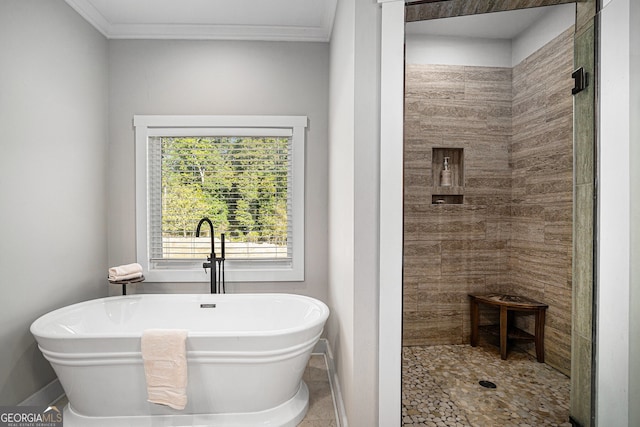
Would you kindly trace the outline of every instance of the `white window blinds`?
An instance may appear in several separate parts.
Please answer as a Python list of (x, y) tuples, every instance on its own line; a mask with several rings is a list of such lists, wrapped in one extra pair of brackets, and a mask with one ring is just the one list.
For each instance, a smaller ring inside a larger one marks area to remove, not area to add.
[(227, 281), (304, 281), (304, 184), (306, 116), (134, 116), (136, 147), (136, 244), (137, 261), (142, 265), (148, 281), (167, 282), (209, 281), (201, 264), (210, 252), (211, 238), (206, 227), (201, 238), (194, 235), (200, 218), (208, 217), (214, 225), (215, 253), (221, 254), (221, 233), (225, 234), (225, 270)]
[(210, 237), (195, 237), (195, 228), (200, 218), (207, 217), (214, 223), (215, 233), (216, 253), (221, 254), (221, 233), (225, 234), (226, 258), (240, 260), (275, 260), (284, 261), (291, 258), (293, 242), (291, 230), (292, 206), (290, 186), (292, 171), (291, 157), (292, 145), (292, 133), (290, 129), (226, 129), (198, 130), (198, 135), (182, 128), (179, 132), (155, 131), (164, 134), (149, 137), (149, 197), (150, 253), (152, 261), (202, 259), (210, 252)]

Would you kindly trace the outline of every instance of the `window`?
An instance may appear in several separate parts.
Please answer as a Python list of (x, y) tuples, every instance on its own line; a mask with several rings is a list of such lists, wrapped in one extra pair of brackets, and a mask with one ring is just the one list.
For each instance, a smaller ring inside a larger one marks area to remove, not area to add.
[(307, 123), (307, 116), (147, 116), (135, 115), (134, 119), (136, 151), (136, 236), (138, 262), (143, 266), (147, 280), (159, 282), (206, 282), (210, 278), (202, 265), (210, 251), (209, 227), (205, 227), (200, 238), (194, 235), (200, 218), (208, 217), (214, 225), (215, 253), (220, 256), (223, 232), (225, 245), (225, 276), (227, 281), (304, 281), (304, 134)]

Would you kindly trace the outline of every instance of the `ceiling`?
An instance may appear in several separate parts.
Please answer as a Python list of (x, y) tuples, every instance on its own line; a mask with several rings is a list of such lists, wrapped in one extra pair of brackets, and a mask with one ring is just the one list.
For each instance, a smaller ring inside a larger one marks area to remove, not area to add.
[(449, 36), (496, 39), (513, 39), (534, 23), (543, 15), (547, 13), (553, 6), (490, 13), (422, 21), (410, 22), (406, 24), (406, 30), (408, 34), (419, 34), (435, 36)]
[(337, 0), (137, 0), (64, 0), (105, 36), (112, 39), (205, 39), (238, 40), (317, 41), (324, 42), (329, 41), (334, 18)]
[[(117, 0), (64, 0), (104, 35), (111, 39), (204, 39), (237, 40), (309, 41), (327, 42), (330, 38), (337, 0)], [(512, 39), (550, 10), (548, 6), (536, 8), (406, 23), (407, 34)]]

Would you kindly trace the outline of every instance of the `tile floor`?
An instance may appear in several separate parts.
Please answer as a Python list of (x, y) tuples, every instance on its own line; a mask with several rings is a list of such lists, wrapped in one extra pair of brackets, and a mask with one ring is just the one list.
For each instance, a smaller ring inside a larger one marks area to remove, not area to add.
[[(324, 354), (312, 354), (304, 374), (303, 379), (307, 385), (310, 393), (309, 404), (309, 408), (305, 417), (298, 427), (337, 427), (335, 403), (329, 380), (328, 371), (326, 360)], [(61, 409), (69, 402), (65, 395), (55, 403), (55, 405)]]
[[(402, 425), (408, 427), (428, 426), (433, 427), (531, 427), (548, 426), (571, 427), (569, 421), (569, 402), (570, 382), (568, 377), (545, 364), (537, 363), (534, 358), (523, 352), (511, 349), (507, 360), (501, 360), (498, 348), (491, 346), (449, 345), (403, 347), (403, 360)], [(496, 389), (483, 388), (477, 383), (481, 380), (487, 380), (496, 384)]]
[(324, 354), (313, 354), (310, 359), (304, 374), (303, 378), (309, 389), (310, 394), (308, 411), (304, 419), (297, 427), (337, 427), (335, 403), (329, 380), (327, 365)]

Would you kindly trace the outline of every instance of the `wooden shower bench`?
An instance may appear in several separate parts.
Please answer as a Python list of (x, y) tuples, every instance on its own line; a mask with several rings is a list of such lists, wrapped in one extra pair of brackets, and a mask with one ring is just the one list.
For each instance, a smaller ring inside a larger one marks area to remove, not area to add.
[[(507, 359), (507, 345), (509, 340), (528, 341), (533, 341), (535, 345), (537, 362), (544, 363), (544, 333), (545, 313), (548, 305), (521, 296), (492, 293), (493, 294), (469, 294), (470, 302), (471, 332), (470, 336), (471, 346), (477, 346), (480, 329), (500, 337), (500, 347), (501, 359)], [(496, 308), (500, 310), (500, 325), (479, 326), (479, 308), (480, 304)], [(515, 327), (514, 320), (514, 312), (523, 312), (535, 315), (535, 331), (533, 335)]]

